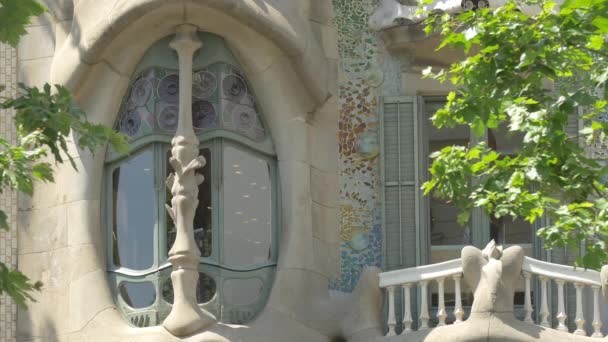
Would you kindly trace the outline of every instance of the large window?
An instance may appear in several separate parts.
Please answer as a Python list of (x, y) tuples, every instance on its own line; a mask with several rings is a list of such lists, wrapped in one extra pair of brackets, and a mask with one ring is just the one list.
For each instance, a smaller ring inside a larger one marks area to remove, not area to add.
[[(459, 258), (460, 252), (463, 246), (472, 244), (483, 246), (492, 238), (499, 244), (522, 244), (527, 253), (531, 253), (533, 234), (531, 225), (523, 220), (513, 220), (508, 218), (496, 219), (491, 218), (479, 211), (474, 214), (469, 224), (462, 226), (456, 221), (459, 211), (451, 202), (423, 196), (419, 187), (429, 178), (430, 154), (447, 146), (458, 145), (467, 146), (475, 141), (471, 131), (465, 126), (438, 129), (432, 125), (430, 117), (446, 103), (443, 97), (397, 97), (385, 99), (382, 116), (382, 154), (383, 174), (385, 249), (386, 253), (385, 264), (387, 269), (403, 268), (422, 264), (439, 262)], [(521, 147), (521, 137), (510, 134), (505, 126), (495, 130), (488, 130), (482, 138), (489, 146), (505, 155), (514, 155)]]
[[(527, 255), (533, 256), (533, 226), (523, 220), (504, 218), (498, 220), (487, 216), (480, 210), (475, 210), (469, 223), (463, 226), (457, 222), (458, 208), (448, 201), (423, 196), (420, 187), (430, 176), (428, 170), (431, 163), (430, 154), (447, 146), (458, 145), (467, 146), (478, 141), (466, 126), (439, 129), (433, 126), (430, 119), (438, 109), (445, 105), (445, 97), (385, 97), (381, 116), (382, 148), (383, 215), (385, 239), (385, 254), (384, 265), (385, 271), (457, 259), (465, 245), (476, 245), (483, 248), (491, 238), (501, 245), (517, 244), (523, 247)], [(495, 130), (489, 130), (480, 139), (504, 155), (514, 155), (521, 147), (521, 138), (508, 133), (506, 126)], [(429, 293), (431, 304), (430, 313), (433, 321), (436, 313), (438, 298), (437, 284), (433, 282), (430, 286)], [(455, 301), (453, 282), (445, 282), (445, 302), (447, 307), (453, 306)], [(462, 304), (466, 306), (472, 304), (472, 295), (463, 282)], [(523, 281), (515, 295), (515, 304), (523, 304)], [(448, 322), (454, 316), (448, 315)], [(516, 314), (524, 314), (521, 310)]]
[[(204, 182), (199, 185), (198, 204), (193, 222), (195, 239), (201, 254), (197, 298), (199, 304), (224, 322), (243, 323), (252, 319), (265, 304), (272, 283), (277, 254), (278, 194), (276, 159), (270, 136), (250, 86), (238, 62), (220, 37), (207, 33), (198, 33), (204, 47), (194, 56), (192, 112), (193, 125), (200, 142), (199, 151), (208, 163), (197, 171), (204, 176)], [(171, 200), (171, 193), (164, 182), (173, 170), (169, 162), (171, 142), (178, 123), (179, 80), (177, 55), (169, 46), (172, 37), (166, 37), (150, 48), (139, 64), (121, 106), (115, 129), (131, 137), (132, 153), (126, 157), (109, 153), (106, 158), (106, 185), (105, 218), (108, 235), (108, 270), (118, 306), (133, 325), (144, 326), (159, 324), (169, 313), (174, 298), (167, 255), (175, 239), (175, 226), (165, 207)]]

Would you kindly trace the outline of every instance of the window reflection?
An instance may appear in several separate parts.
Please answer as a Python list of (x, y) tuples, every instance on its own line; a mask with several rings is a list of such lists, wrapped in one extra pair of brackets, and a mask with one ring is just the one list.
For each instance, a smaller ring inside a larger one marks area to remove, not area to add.
[[(460, 211), (452, 202), (430, 197), (430, 218), (431, 240), (431, 245), (465, 245), (471, 243), (470, 230), (465, 226), (460, 225), (457, 220)], [(428, 109), (427, 114), (429, 118), (427, 122), (427, 129), (429, 133), (429, 155), (435, 151), (439, 151), (445, 147), (454, 145), (465, 146), (469, 145), (470, 136), (470, 132), (467, 126), (457, 126), (453, 128), (445, 128), (439, 129), (432, 125), (430, 121), (430, 117), (436, 110), (443, 106), (444, 102), (428, 103)], [(433, 160), (429, 160), (430, 166)]]
[[(216, 283), (214, 279), (210, 276), (204, 273), (199, 273), (199, 277), (196, 290), (197, 303), (202, 304), (206, 303), (212, 300), (216, 293)], [(162, 297), (167, 303), (173, 304), (174, 298), (174, 292), (172, 282), (170, 278), (164, 282), (162, 290)]]
[(155, 303), (156, 297), (156, 292), (154, 286), (151, 282), (147, 281), (148, 282), (122, 282), (119, 286), (119, 291), (123, 299), (130, 307), (135, 309), (147, 307)]
[(112, 172), (113, 198), (113, 260), (115, 265), (136, 270), (142, 270), (150, 268), (154, 262), (154, 229), (156, 222), (156, 196), (154, 186), (153, 154), (152, 150), (146, 150), (118, 167)]
[(266, 161), (227, 145), (224, 149), (223, 159), (224, 181), (223, 201), (224, 235), (223, 263), (230, 267), (240, 267), (264, 262), (270, 259), (271, 255), (272, 221), (272, 199), (269, 166)]
[[(212, 196), (211, 191), (212, 187), (211, 166), (211, 153), (209, 148), (202, 148), (199, 152), (206, 160), (206, 165), (202, 168), (197, 169), (196, 173), (204, 175), (204, 182), (198, 186), (198, 198), (199, 202), (194, 217), (194, 233), (195, 241), (203, 257), (210, 257), (212, 250)], [(175, 240), (176, 234), (176, 229), (173, 220), (168, 214), (166, 219), (167, 231), (167, 252), (171, 248)], [(168, 161), (171, 156), (171, 151), (168, 151), (166, 160), (167, 162), (167, 174), (173, 173), (174, 169)], [(167, 204), (171, 205), (172, 194), (167, 187)]]
[[(533, 228), (530, 223), (520, 218), (514, 219), (509, 216), (498, 219), (490, 217), (490, 238), (495, 240), (499, 244), (527, 244), (532, 242)], [(492, 149), (497, 151), (506, 156), (514, 156), (523, 148), (523, 135), (510, 132), (507, 125), (503, 123), (498, 129), (492, 129), (488, 130), (488, 144)]]

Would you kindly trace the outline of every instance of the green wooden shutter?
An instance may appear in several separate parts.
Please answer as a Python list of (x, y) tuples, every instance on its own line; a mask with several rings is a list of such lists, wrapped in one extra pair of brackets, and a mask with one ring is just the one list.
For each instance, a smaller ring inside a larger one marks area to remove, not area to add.
[(385, 238), (385, 269), (389, 270), (415, 266), (416, 265), (419, 192), (420, 184), (418, 174), (418, 139), (419, 133), (415, 99), (411, 97), (392, 97), (384, 99), (381, 114), (381, 139), (383, 202), (383, 222)]

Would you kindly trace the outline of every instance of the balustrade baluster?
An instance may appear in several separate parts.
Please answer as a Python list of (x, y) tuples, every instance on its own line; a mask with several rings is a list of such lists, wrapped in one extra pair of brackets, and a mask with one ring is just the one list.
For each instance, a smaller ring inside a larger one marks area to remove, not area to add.
[(525, 301), (524, 305), (525, 315), (524, 322), (532, 324), (534, 324), (534, 322), (532, 318), (533, 307), (531, 301), (531, 274), (528, 272), (524, 272), (523, 275), (524, 275), (525, 283)]
[(389, 330), (387, 334), (387, 336), (394, 336), (396, 335), (395, 330), (396, 323), (395, 310), (395, 298), (394, 293), (395, 287), (393, 286), (389, 286), (388, 288), (387, 286), (388, 298), (388, 307), (389, 305), (388, 314), (388, 318), (387, 323)]
[(584, 330), (585, 318), (584, 320), (582, 301), (582, 290), (584, 285), (580, 283), (575, 283), (576, 295), (576, 314), (575, 321), (577, 328), (574, 332), (575, 335), (579, 335), (586, 336), (586, 331)]
[(604, 337), (601, 331), (602, 324), (600, 316), (599, 303), (600, 300), (599, 295), (600, 287), (598, 286), (594, 286), (592, 287), (593, 291), (594, 311), (594, 316), (592, 325), (594, 329), (594, 334), (593, 332), (592, 337), (597, 338), (602, 338)]
[(438, 311), (436, 316), (438, 319), (438, 325), (436, 326), (444, 326), (447, 315), (445, 308), (444, 287), (444, 282), (445, 278), (439, 278), (438, 280), (437, 278), (438, 288)]
[(544, 327), (550, 328), (551, 326), (548, 320), (549, 315), (547, 295), (547, 286), (548, 278), (546, 277), (540, 277), (541, 283), (541, 307), (540, 314), (541, 320), (540, 325)]
[(454, 324), (462, 323), (463, 321), (464, 312), (462, 308), (461, 292), (461, 288), (460, 281), (462, 277), (462, 274), (457, 274), (453, 276), (455, 288), (455, 311), (454, 309), (455, 320)]
[(428, 281), (422, 281), (418, 284), (420, 284), (421, 294), (421, 304), (420, 323), (419, 330), (423, 330), (429, 328), (428, 324), (430, 316), (429, 317), (428, 306), (428, 300), (427, 289)]
[(404, 329), (402, 333), (408, 333), (412, 331), (411, 327), (413, 322), (411, 314), (411, 299), (410, 295), (411, 291), (411, 283), (401, 285), (404, 293), (404, 298), (403, 302), (404, 304), (404, 308), (403, 321), (402, 321)]
[(558, 325), (557, 330), (568, 332), (568, 329), (565, 323), (567, 318), (565, 311), (564, 298), (564, 281), (559, 279), (555, 279), (555, 283), (557, 284), (558, 298), (558, 313), (556, 317), (558, 321)]

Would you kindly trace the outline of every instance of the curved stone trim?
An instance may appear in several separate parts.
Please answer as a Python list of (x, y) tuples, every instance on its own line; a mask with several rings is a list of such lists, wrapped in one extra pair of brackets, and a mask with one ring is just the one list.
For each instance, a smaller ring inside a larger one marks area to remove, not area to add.
[[(316, 106), (321, 106), (330, 95), (327, 76), (327, 65), (319, 37), (315, 37), (309, 23), (301, 13), (306, 4), (299, 2), (282, 2), (282, 7), (266, 5), (266, 11), (255, 1), (235, 0), (209, 1), (202, 4), (193, 0), (174, 2), (159, 0), (105, 1), (83, 0), (77, 3), (74, 10), (74, 21), (70, 35), (54, 58), (62, 63), (54, 63), (51, 73), (53, 83), (65, 84), (72, 89), (77, 89), (86, 75), (89, 65), (101, 62), (109, 47), (117, 37), (131, 25), (137, 23), (150, 28), (152, 32), (157, 31), (159, 26), (168, 25), (173, 27), (189, 21), (194, 12), (207, 12), (218, 11), (251, 28), (274, 43), (283, 53), (291, 58), (299, 75)], [(162, 17), (163, 23), (150, 19), (150, 15), (161, 9), (166, 11)], [(235, 29), (227, 26), (226, 31)]]

